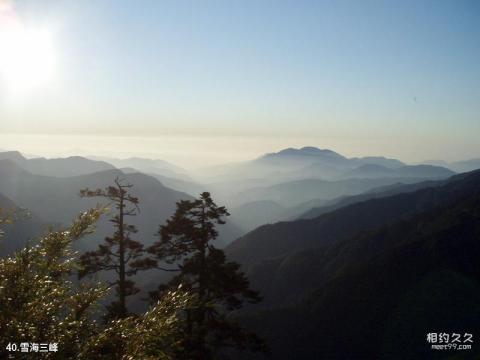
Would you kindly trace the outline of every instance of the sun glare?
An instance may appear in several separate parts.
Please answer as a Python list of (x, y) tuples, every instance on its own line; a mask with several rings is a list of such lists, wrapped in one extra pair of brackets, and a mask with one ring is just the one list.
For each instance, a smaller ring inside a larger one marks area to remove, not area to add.
[(56, 55), (54, 46), (52, 33), (46, 29), (36, 28), (29, 28), (21, 24), (16, 23), (14, 24), (0, 25), (0, 81), (4, 82), (8, 90), (16, 94), (32, 90), (41, 86), (50, 81), (53, 77), (56, 65)]

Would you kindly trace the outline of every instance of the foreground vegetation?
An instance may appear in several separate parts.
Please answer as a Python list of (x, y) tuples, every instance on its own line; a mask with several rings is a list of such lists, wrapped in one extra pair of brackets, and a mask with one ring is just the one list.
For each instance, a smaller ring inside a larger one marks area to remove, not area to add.
[[(232, 310), (239, 309), (245, 300), (254, 303), (260, 300), (259, 294), (249, 289), (248, 280), (239, 270), (238, 264), (227, 261), (222, 250), (216, 249), (211, 242), (217, 237), (216, 224), (224, 224), (223, 217), (228, 215), (226, 209), (215, 204), (208, 193), (202, 193), (198, 200), (178, 202), (176, 214), (160, 229), (158, 242), (145, 251), (142, 244), (129, 238), (135, 232), (135, 228), (125, 223), (124, 218), (127, 214), (134, 215), (133, 210), (126, 207), (126, 202), (136, 206), (139, 201), (128, 193), (129, 187), (117, 179), (115, 185), (103, 190), (83, 190), (82, 196), (105, 196), (116, 205), (113, 217), (114, 233), (94, 251), (81, 255), (74, 251), (75, 242), (94, 231), (96, 222), (109, 210), (100, 206), (80, 214), (67, 229), (57, 231), (51, 230), (41, 237), (36, 245), (27, 247), (0, 261), (0, 317), (1, 351), (5, 354), (8, 343), (58, 343), (58, 352), (45, 352), (41, 357), (51, 359), (218, 359), (224, 347), (255, 350), (264, 350), (263, 343), (254, 335), (243, 330), (229, 315)], [(137, 271), (158, 268), (162, 261), (175, 267), (177, 274), (168, 284), (161, 284), (152, 295), (150, 308), (143, 314), (129, 313), (124, 298), (136, 293), (133, 278)], [(102, 284), (86, 275), (110, 269), (118, 275), (118, 280)], [(105, 308), (102, 304), (111, 288), (115, 288), (117, 299)], [(3, 216), (0, 224), (6, 225), (12, 221), (12, 216)], [(76, 282), (74, 274), (83, 280)]]

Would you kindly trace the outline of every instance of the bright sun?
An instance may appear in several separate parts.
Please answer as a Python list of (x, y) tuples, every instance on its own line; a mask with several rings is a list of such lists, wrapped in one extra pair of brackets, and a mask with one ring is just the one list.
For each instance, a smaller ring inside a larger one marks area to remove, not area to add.
[(30, 28), (19, 23), (10, 23), (3, 26), (0, 23), (0, 82), (5, 82), (8, 89), (14, 93), (23, 93), (39, 87), (52, 79), (56, 65), (56, 54), (54, 46), (52, 33), (45, 29)]

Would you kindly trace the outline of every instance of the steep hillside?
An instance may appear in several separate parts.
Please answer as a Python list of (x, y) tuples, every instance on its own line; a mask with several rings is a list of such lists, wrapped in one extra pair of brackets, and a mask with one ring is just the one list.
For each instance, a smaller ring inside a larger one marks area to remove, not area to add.
[[(426, 334), (433, 332), (477, 334), (480, 330), (480, 271), (478, 265), (480, 254), (480, 196), (478, 173), (468, 179), (458, 180), (456, 184), (434, 189), (445, 196), (437, 195), (433, 206), (407, 218), (400, 218), (388, 224), (310, 249), (289, 252), (285, 257), (263, 262), (250, 269), (249, 276), (253, 285), (264, 294), (268, 311), (244, 313), (242, 319), (268, 339), (275, 359), (301, 358), (306, 359), (474, 359), (480, 355), (480, 348), (474, 344), (472, 351), (432, 351), (426, 340)], [(421, 193), (428, 190), (419, 190), (416, 196), (420, 202), (434, 199)]]
[(419, 190), (407, 193), (355, 203), (325, 214), (313, 219), (300, 220), (291, 222), (282, 222), (272, 225), (263, 226), (243, 236), (230, 245), (227, 249), (231, 258), (247, 266), (269, 259), (282, 256), (298, 249), (313, 247), (320, 247), (352, 236), (360, 231), (365, 231), (430, 209), (438, 205), (465, 195), (480, 189), (480, 171), (457, 175), (451, 178), (443, 185)]

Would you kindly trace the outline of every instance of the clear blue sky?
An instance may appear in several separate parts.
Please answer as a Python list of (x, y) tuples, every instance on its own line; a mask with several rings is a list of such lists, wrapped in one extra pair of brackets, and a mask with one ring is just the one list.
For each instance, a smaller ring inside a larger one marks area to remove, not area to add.
[(0, 86), (0, 132), (20, 132), (152, 136), (197, 136), (278, 137), (275, 147), (301, 144), (335, 147), (341, 152), (383, 153), (413, 160), (431, 157), (455, 158), (480, 156), (480, 36), (480, 1), (259, 1), (123, 1), (119, 0), (85, 1), (23, 1), (16, 3), (17, 15), (28, 23), (50, 24), (55, 30), (55, 46), (58, 53), (58, 73), (55, 80), (18, 101), (8, 101), (8, 86)]

